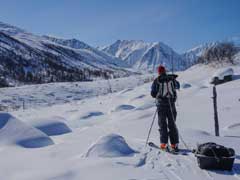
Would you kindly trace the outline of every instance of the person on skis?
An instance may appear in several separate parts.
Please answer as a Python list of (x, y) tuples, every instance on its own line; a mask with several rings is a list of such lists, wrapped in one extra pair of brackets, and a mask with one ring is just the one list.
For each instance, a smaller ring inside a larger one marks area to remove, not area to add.
[(170, 139), (170, 146), (172, 151), (178, 152), (180, 150), (178, 149), (179, 137), (178, 130), (175, 122), (176, 120), (177, 113), (175, 104), (177, 97), (176, 89), (180, 89), (180, 85), (178, 81), (176, 80), (177, 76), (178, 75), (167, 75), (165, 67), (160, 65), (158, 68), (158, 75), (159, 75), (154, 81), (152, 85), (151, 92), (151, 97), (156, 98), (156, 102), (158, 114), (158, 121), (160, 136), (160, 148), (163, 150), (170, 150), (168, 146), (168, 139)]

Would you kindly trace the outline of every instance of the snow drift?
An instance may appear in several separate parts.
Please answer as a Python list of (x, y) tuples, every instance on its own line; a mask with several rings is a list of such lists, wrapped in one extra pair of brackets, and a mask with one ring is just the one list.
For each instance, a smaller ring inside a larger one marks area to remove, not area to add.
[(233, 76), (234, 74), (234, 70), (232, 68), (228, 67), (227, 68), (223, 68), (218, 70), (219, 71), (216, 71), (211, 80), (212, 80), (216, 77), (220, 80), (224, 80), (224, 77), (227, 76)]
[(14, 144), (22, 147), (29, 148), (37, 148), (46, 146), (54, 144), (54, 143), (47, 135), (35, 128), (26, 124), (12, 116), (11, 114), (7, 113), (0, 113), (0, 144)]
[(191, 84), (187, 83), (182, 83), (181, 88), (186, 89), (192, 87)]
[(91, 147), (89, 149), (86, 154), (86, 157), (113, 157), (130, 156), (137, 152), (135, 151), (132, 149), (131, 149), (122, 136), (115, 134), (111, 134), (100, 138), (100, 140), (98, 142)]
[(60, 135), (72, 132), (72, 130), (62, 121), (67, 121), (64, 118), (55, 116), (56, 117), (52, 117), (45, 119), (40, 119), (32, 125), (35, 127), (46, 134), (50, 136), (59, 135)]
[(135, 107), (131, 105), (125, 104), (121, 105), (120, 105), (116, 107), (114, 111), (119, 112), (117, 111), (130, 110), (135, 109)]
[(104, 113), (99, 111), (95, 111), (93, 112), (89, 112), (83, 115), (80, 119), (88, 119), (93, 117), (100, 116), (104, 115)]

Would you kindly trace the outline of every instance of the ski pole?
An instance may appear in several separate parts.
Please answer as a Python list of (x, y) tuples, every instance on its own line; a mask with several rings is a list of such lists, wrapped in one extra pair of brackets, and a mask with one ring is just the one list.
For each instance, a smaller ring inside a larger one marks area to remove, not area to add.
[(175, 128), (177, 129), (179, 137), (186, 149), (191, 151), (188, 146), (179, 132), (176, 125), (176, 120), (173, 113), (173, 109), (170, 101), (170, 98), (168, 98), (168, 102), (169, 102), (170, 109), (172, 116), (172, 117), (174, 121)]
[(154, 122), (156, 118), (157, 110), (159, 109), (156, 109), (152, 122), (149, 130), (146, 142), (145, 147), (147, 146), (151, 132)]

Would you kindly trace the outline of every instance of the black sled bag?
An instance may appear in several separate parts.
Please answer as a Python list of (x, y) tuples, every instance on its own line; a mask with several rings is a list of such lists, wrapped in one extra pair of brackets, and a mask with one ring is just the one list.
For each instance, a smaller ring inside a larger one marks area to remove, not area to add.
[(210, 142), (209, 142), (207, 143), (206, 143), (198, 145), (196, 150), (194, 150), (195, 152), (195, 156), (197, 157), (197, 161), (199, 166), (201, 169), (222, 170), (227, 170), (231, 171), (234, 163), (235, 157), (235, 152), (232, 148), (228, 148), (218, 144)]

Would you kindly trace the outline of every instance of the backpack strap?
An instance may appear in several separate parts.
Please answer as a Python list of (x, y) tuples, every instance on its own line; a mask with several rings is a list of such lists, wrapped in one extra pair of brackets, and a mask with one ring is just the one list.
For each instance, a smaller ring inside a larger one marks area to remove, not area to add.
[(157, 79), (158, 87), (158, 92), (156, 97), (159, 98), (175, 98), (176, 96), (175, 88), (174, 83), (174, 79), (170, 76), (169, 78), (168, 76), (166, 77)]
[[(174, 92), (173, 81), (167, 81), (167, 95), (170, 95), (173, 99), (174, 96)], [(171, 91), (170, 93), (170, 90), (169, 85), (171, 88), (172, 93)]]
[(165, 89), (164, 82), (159, 82), (159, 80), (157, 81), (158, 85), (159, 89), (158, 87), (158, 92), (156, 97), (159, 98), (160, 98), (164, 97)]

